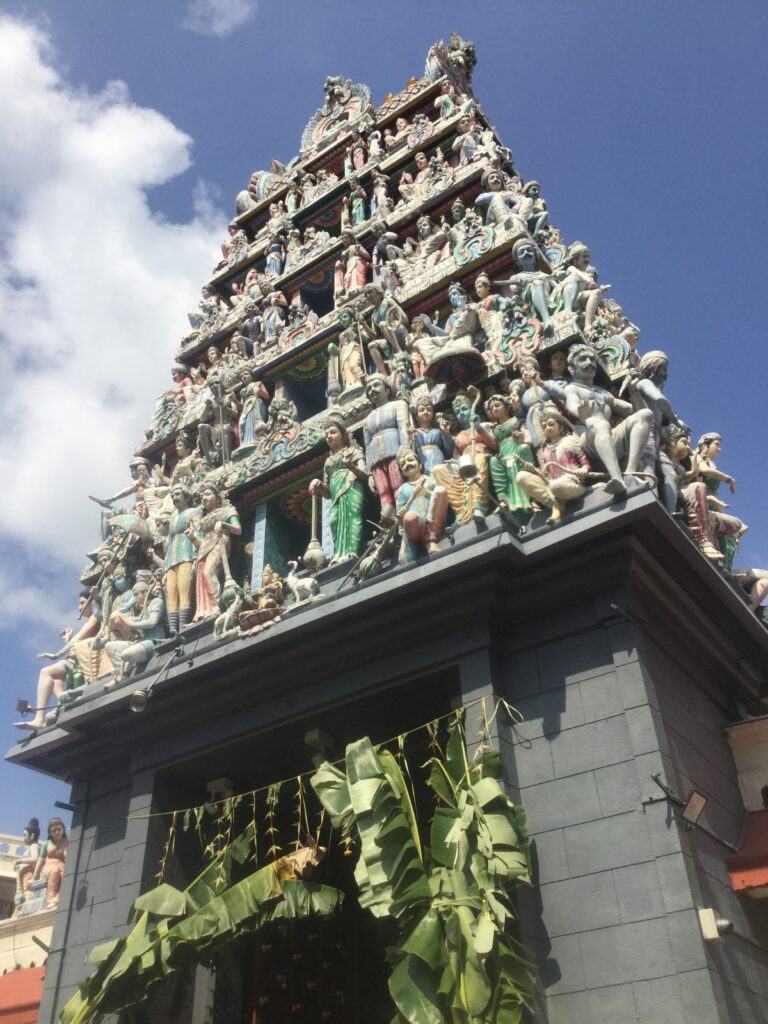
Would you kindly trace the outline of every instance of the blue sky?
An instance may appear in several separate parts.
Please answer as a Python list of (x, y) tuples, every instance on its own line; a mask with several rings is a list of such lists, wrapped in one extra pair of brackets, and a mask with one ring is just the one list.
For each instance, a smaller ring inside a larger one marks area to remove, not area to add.
[[(96, 0), (0, 5), (0, 240), (0, 375), (6, 381), (0, 466), (7, 484), (0, 520), (0, 634), (4, 652), (1, 691), (9, 747), (15, 698), (33, 696), (38, 651), (52, 647), (57, 629), (71, 621), (82, 554), (97, 538), (98, 512), (85, 495), (116, 490), (126, 479), (126, 465), (166, 381), (171, 359), (233, 209), (233, 199), (253, 170), (296, 155), (303, 126), (320, 103), (326, 73), (369, 83), (376, 103), (422, 72), (428, 46), (454, 29), (478, 45), (475, 91), (526, 178), (536, 177), (563, 238), (589, 243), (600, 277), (642, 332), (639, 349), (663, 348), (672, 359), (667, 395), (695, 434), (717, 429), (725, 440), (719, 465), (738, 480), (731, 510), (750, 525), (737, 564), (768, 567), (763, 410), (768, 369), (764, 306), (767, 232), (765, 195), (768, 5), (761, 0), (632, 0), (529, 0), (363, 4), (221, 0), (113, 3)], [(0, 831), (19, 831), (31, 812), (44, 819), (68, 788), (3, 764)]]

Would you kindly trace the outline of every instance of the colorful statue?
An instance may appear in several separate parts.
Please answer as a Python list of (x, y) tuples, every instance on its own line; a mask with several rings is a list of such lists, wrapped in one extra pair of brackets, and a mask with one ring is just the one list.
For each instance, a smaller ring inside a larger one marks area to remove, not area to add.
[(595, 269), (590, 267), (591, 252), (582, 242), (575, 242), (570, 246), (563, 265), (564, 275), (554, 290), (553, 301), (562, 304), (562, 308), (566, 313), (583, 312), (585, 333), (589, 332), (603, 295), (611, 286), (597, 284)]
[(519, 471), (529, 465), (535, 465), (536, 459), (530, 446), (526, 441), (519, 421), (513, 414), (513, 402), (507, 395), (494, 394), (485, 402), (485, 410), (492, 424), (491, 433), (498, 447), (498, 453), (490, 457), (490, 475), (499, 504), (513, 516), (519, 525), (525, 525), (533, 512), (528, 491), (520, 486), (517, 478)]
[(591, 467), (580, 440), (572, 433), (572, 426), (555, 405), (550, 404), (545, 407), (542, 417), (542, 425), (547, 442), (539, 452), (539, 464), (538, 469), (531, 459), (517, 472), (517, 485), (541, 505), (552, 509), (546, 523), (553, 525), (559, 522), (566, 510), (567, 503), (583, 496), (587, 489), (586, 480)]
[(185, 483), (191, 484), (196, 480), (198, 475), (202, 470), (201, 460), (194, 453), (194, 442), (191, 434), (186, 431), (180, 431), (176, 438), (175, 444), (177, 460), (170, 475), (167, 474), (167, 452), (163, 453), (159, 474), (161, 481), (168, 486)]
[(203, 490), (201, 497), (202, 517), (186, 529), (185, 533), (197, 550), (196, 581), (196, 604), (195, 621), (220, 614), (221, 610), (222, 578), (226, 581), (230, 576), (228, 558), (232, 537), (240, 536), (242, 529), (236, 509), (230, 503), (223, 503), (219, 490), (209, 483)]
[(348, 430), (341, 419), (331, 416), (326, 423), (325, 438), (331, 453), (324, 463), (322, 480), (314, 479), (310, 482), (309, 489), (311, 495), (319, 495), (330, 500), (330, 527), (334, 550), (331, 564), (359, 555), (364, 517), (363, 513), (368, 476), (364, 453), (360, 447), (351, 440)]
[(129, 675), (141, 670), (152, 656), (156, 642), (165, 638), (165, 604), (161, 585), (149, 571), (142, 571), (132, 589), (134, 600), (130, 616), (120, 612), (114, 612), (110, 619), (110, 631), (121, 639), (106, 642), (106, 654), (115, 667), (114, 685), (127, 679)]
[(58, 905), (68, 845), (68, 840), (64, 822), (59, 817), (53, 817), (48, 821), (47, 838), (41, 845), (39, 856), (33, 875), (33, 880), (40, 878), (44, 879), (46, 883), (46, 890), (45, 909), (53, 909)]
[(453, 438), (435, 425), (435, 413), (433, 403), (427, 395), (417, 398), (415, 409), (415, 416), (417, 425), (414, 434), (415, 449), (417, 457), (425, 473), (430, 473), (434, 466), (442, 464), (452, 458), (455, 446)]
[(480, 421), (476, 408), (481, 396), (475, 389), (474, 398), (466, 391), (460, 391), (453, 399), (452, 410), (461, 429), (455, 437), (454, 461), (434, 466), (432, 472), (435, 480), (445, 488), (458, 523), (463, 524), (472, 521), (483, 523), (489, 509), (489, 458), (498, 448), (495, 437)]
[[(620, 497), (627, 493), (619, 460), (627, 459), (624, 475), (643, 473), (642, 460), (653, 423), (653, 414), (647, 409), (633, 411), (630, 404), (615, 397), (609, 392), (593, 383), (597, 368), (597, 355), (591, 346), (577, 343), (568, 350), (568, 368), (573, 379), (563, 390), (566, 411), (576, 424), (576, 430), (584, 435), (586, 453), (590, 458), (599, 457), (606, 469), (609, 478), (605, 488), (607, 493)], [(555, 391), (551, 383), (539, 380), (535, 382), (554, 398), (558, 398), (559, 388)], [(621, 422), (612, 428), (612, 415), (621, 416)]]
[(508, 187), (504, 173), (497, 168), (491, 168), (484, 173), (481, 180), (482, 192), (475, 198), (475, 205), (485, 211), (485, 223), (503, 227), (511, 230), (515, 233), (523, 235), (527, 234), (527, 228), (525, 223), (517, 213), (520, 196), (520, 192)]
[(262, 381), (255, 381), (252, 372), (248, 369), (243, 369), (240, 374), (241, 386), (241, 404), (238, 424), (240, 444), (241, 446), (255, 443), (267, 422), (268, 412), (267, 402), (269, 398), (268, 392)]
[(368, 279), (370, 267), (370, 257), (365, 247), (360, 244), (350, 232), (344, 232), (341, 237), (344, 248), (343, 253), (335, 265), (335, 293), (336, 297), (351, 295), (361, 290)]
[(530, 308), (535, 314), (545, 329), (550, 325), (550, 294), (554, 285), (553, 278), (539, 269), (539, 258), (536, 246), (528, 237), (516, 240), (512, 248), (512, 256), (518, 271), (508, 279), (496, 283), (508, 286), (512, 289), (513, 295), (521, 304)]
[(374, 408), (367, 418), (363, 427), (366, 465), (372, 476), (376, 492), (380, 498), (382, 522), (390, 522), (394, 516), (397, 492), (403, 481), (397, 463), (397, 454), (399, 447), (408, 445), (410, 428), (408, 408), (405, 402), (399, 399), (394, 399), (392, 389), (386, 377), (378, 372), (369, 376), (365, 386), (366, 396)]
[(164, 557), (165, 587), (169, 628), (171, 633), (175, 634), (184, 628), (191, 619), (194, 576), (193, 569), (196, 553), (192, 538), (203, 510), (193, 504), (192, 491), (182, 484), (174, 484), (171, 490), (171, 498), (174, 510), (169, 520), (168, 539)]
[(18, 916), (21, 907), (25, 901), (30, 883), (33, 879), (36, 865), (40, 855), (40, 827), (38, 818), (32, 818), (24, 828), (23, 837), (25, 848), (23, 855), (14, 862), (14, 870), (16, 874), (16, 889), (14, 899), (15, 910), (13, 916)]
[(430, 474), (425, 473), (411, 447), (403, 446), (397, 452), (397, 463), (404, 480), (398, 491), (396, 518), (401, 524), (403, 534), (399, 558), (400, 564), (407, 564), (416, 560), (423, 553), (430, 555), (435, 553), (445, 528), (448, 500), (445, 488), (437, 483)]
[(523, 186), (517, 209), (517, 213), (526, 224), (531, 235), (535, 237), (545, 231), (548, 226), (548, 213), (546, 204), (540, 195), (540, 184), (532, 179)]

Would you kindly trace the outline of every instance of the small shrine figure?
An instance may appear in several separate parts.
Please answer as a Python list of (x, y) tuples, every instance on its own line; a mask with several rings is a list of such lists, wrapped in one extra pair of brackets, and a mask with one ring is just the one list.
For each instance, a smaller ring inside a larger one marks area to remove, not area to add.
[(485, 411), (493, 425), (491, 432), (498, 447), (498, 453), (490, 457), (490, 475), (499, 504), (512, 515), (519, 525), (524, 525), (533, 514), (529, 493), (521, 487), (517, 478), (519, 471), (527, 465), (535, 465), (536, 460), (530, 445), (527, 443), (518, 418), (513, 415), (513, 402), (509, 396), (494, 394), (485, 402)]
[(167, 474), (167, 452), (163, 452), (158, 476), (165, 485), (171, 486), (182, 483), (193, 483), (202, 469), (202, 462), (194, 453), (195, 445), (192, 434), (183, 430), (177, 434), (175, 445), (177, 460), (170, 475)]
[[(152, 656), (156, 642), (165, 638), (165, 603), (160, 582), (154, 578), (152, 572), (145, 570), (138, 573), (138, 578), (132, 589), (134, 600), (130, 615), (120, 612), (113, 613), (110, 619), (110, 631), (121, 639), (106, 642), (106, 654), (115, 667), (114, 685), (127, 679), (131, 674), (141, 670)], [(105, 684), (105, 689), (110, 688), (110, 684)]]
[(418, 151), (415, 156), (415, 169), (413, 173), (408, 171), (403, 172), (398, 188), (402, 199), (407, 203), (421, 197), (424, 186), (432, 179), (432, 171), (429, 160), (423, 151)]
[(373, 272), (374, 282), (378, 282), (383, 265), (404, 257), (404, 249), (398, 245), (398, 237), (396, 233), (388, 230), (386, 223), (382, 220), (377, 220), (370, 226), (376, 239), (372, 253)]
[(44, 879), (46, 883), (45, 909), (53, 909), (58, 905), (68, 845), (68, 840), (65, 825), (61, 818), (54, 817), (49, 820), (47, 830), (47, 839), (41, 844), (39, 857), (33, 873), (33, 880), (40, 878)]
[(712, 511), (717, 533), (717, 546), (725, 560), (725, 567), (730, 570), (737, 550), (740, 537), (747, 531), (748, 527), (736, 517), (723, 514), (728, 505), (719, 498), (720, 483), (727, 483), (732, 495), (736, 490), (735, 479), (717, 468), (714, 460), (720, 454), (722, 446), (722, 437), (714, 431), (701, 436), (697, 443), (694, 465), (694, 471), (703, 483), (706, 490), (706, 504)]
[(264, 347), (267, 348), (277, 343), (286, 321), (287, 300), (282, 291), (271, 291), (264, 297), (263, 326)]
[(196, 579), (196, 605), (195, 620), (217, 615), (221, 612), (220, 601), (222, 589), (221, 577), (229, 577), (228, 557), (232, 537), (240, 536), (242, 529), (237, 511), (231, 504), (223, 502), (218, 487), (208, 483), (201, 494), (202, 517), (194, 525), (187, 528), (186, 533), (197, 550)]
[(351, 440), (348, 430), (341, 418), (330, 416), (325, 426), (325, 437), (330, 453), (324, 464), (322, 480), (314, 479), (310, 482), (309, 489), (311, 495), (319, 495), (330, 500), (330, 527), (334, 551), (331, 564), (357, 556), (360, 548), (364, 518), (363, 512), (369, 475), (366, 469), (365, 455), (362, 449)]
[(190, 532), (194, 533), (202, 511), (200, 507), (194, 506), (192, 493), (188, 486), (176, 482), (170, 491), (174, 510), (169, 519), (168, 538), (164, 558), (164, 575), (168, 622), (171, 634), (176, 634), (188, 624), (192, 616), (192, 603), (194, 584), (194, 564), (196, 553)]
[(361, 333), (361, 314), (353, 315), (349, 310), (345, 309), (340, 312), (339, 321), (341, 329), (336, 344), (331, 343), (328, 348), (329, 353), (328, 370), (328, 394), (336, 396), (342, 391), (352, 388), (361, 383), (365, 374), (364, 351)]
[(527, 234), (527, 227), (517, 212), (520, 196), (519, 192), (509, 187), (503, 172), (497, 168), (491, 168), (484, 173), (481, 180), (482, 192), (475, 198), (475, 205), (479, 207), (485, 211), (485, 223), (504, 227), (518, 234), (523, 235)]
[(458, 128), (459, 135), (452, 144), (452, 150), (459, 153), (459, 166), (465, 166), (482, 158), (484, 154), (481, 148), (479, 134), (474, 120), (469, 114), (465, 114), (459, 119)]
[(238, 418), (238, 407), (233, 397), (225, 392), (222, 381), (217, 379), (210, 384), (210, 392), (205, 404), (198, 430), (200, 448), (204, 458), (210, 466), (228, 463), (231, 459), (234, 434), (234, 426)]
[(15, 910), (14, 916), (18, 915), (22, 906), (26, 899), (30, 883), (33, 879), (35, 867), (40, 856), (40, 827), (38, 818), (31, 818), (23, 830), (24, 854), (14, 862), (14, 869), (16, 876), (16, 887), (14, 899)]
[(512, 249), (513, 262), (518, 269), (509, 279), (495, 283), (509, 286), (522, 305), (529, 308), (536, 316), (544, 328), (548, 329), (551, 320), (550, 309), (550, 295), (555, 283), (551, 275), (544, 273), (539, 267), (539, 262), (536, 245), (528, 238), (521, 238), (514, 243)]
[(286, 255), (286, 249), (281, 235), (275, 234), (270, 236), (266, 257), (265, 272), (272, 277), (279, 277), (282, 273)]
[(444, 533), (448, 503), (445, 487), (439, 485), (431, 475), (425, 472), (416, 455), (410, 447), (402, 446), (397, 452), (397, 464), (404, 481), (398, 491), (396, 507), (396, 518), (401, 524), (403, 534), (399, 557), (400, 565), (414, 562), (422, 553), (429, 555), (436, 553), (440, 539)]
[(371, 179), (373, 187), (371, 209), (371, 216), (376, 216), (383, 217), (392, 210), (392, 201), (389, 195), (389, 186), (390, 180), (388, 176), (377, 169), (373, 169)]
[(403, 481), (397, 463), (397, 454), (399, 447), (408, 445), (410, 429), (408, 407), (403, 400), (394, 398), (392, 389), (386, 376), (376, 372), (368, 377), (365, 387), (366, 396), (374, 407), (365, 421), (363, 429), (366, 461), (366, 465), (373, 478), (373, 484), (381, 502), (381, 522), (391, 522), (394, 516), (397, 492)]
[(411, 354), (411, 366), (415, 381), (423, 381), (426, 375), (426, 368), (439, 351), (440, 345), (426, 331), (426, 325), (423, 316), (416, 316), (410, 323), (410, 331), (406, 340), (406, 348)]
[(429, 396), (421, 396), (416, 400), (415, 415), (417, 425), (414, 434), (415, 450), (419, 461), (425, 473), (430, 473), (435, 466), (442, 464), (452, 458), (455, 445), (452, 437), (435, 425), (435, 413), (433, 404)]
[(368, 157), (368, 148), (365, 140), (359, 130), (353, 130), (350, 143), (347, 147), (344, 160), (344, 170), (345, 176), (350, 176), (366, 164)]
[(537, 469), (532, 460), (517, 472), (517, 484), (540, 505), (552, 508), (546, 523), (553, 525), (560, 521), (566, 510), (567, 503), (583, 496), (587, 489), (586, 480), (591, 468), (590, 463), (578, 438), (574, 436), (572, 425), (553, 404), (547, 404), (542, 416), (542, 425), (547, 442), (539, 453), (539, 468)]
[(626, 380), (635, 408), (648, 408), (654, 416), (644, 458), (645, 467), (648, 472), (656, 474), (660, 483), (660, 497), (667, 511), (674, 515), (677, 509), (678, 491), (677, 475), (673, 464), (661, 449), (661, 432), (665, 423), (680, 423), (663, 391), (668, 376), (669, 360), (665, 352), (655, 350), (644, 354), (636, 367), (630, 371)]
[(267, 422), (269, 393), (263, 383), (254, 379), (253, 372), (245, 367), (240, 374), (241, 388), (240, 395), (241, 403), (239, 419), (238, 423), (240, 446), (254, 444)]
[(259, 611), (275, 611), (283, 606), (283, 581), (279, 574), (267, 563), (262, 570), (262, 585), (255, 592), (252, 599)]

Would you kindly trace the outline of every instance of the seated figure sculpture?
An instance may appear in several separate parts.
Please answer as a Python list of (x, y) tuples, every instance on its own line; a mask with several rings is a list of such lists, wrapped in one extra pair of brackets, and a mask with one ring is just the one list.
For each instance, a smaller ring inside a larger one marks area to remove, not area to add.
[(401, 524), (403, 534), (399, 558), (400, 564), (407, 564), (416, 560), (421, 553), (434, 554), (445, 527), (448, 502), (446, 490), (429, 473), (425, 473), (416, 455), (410, 447), (402, 445), (397, 454), (397, 463), (404, 481), (398, 492), (396, 518)]
[(131, 614), (127, 615), (123, 612), (114, 612), (110, 619), (110, 630), (122, 639), (106, 641), (106, 652), (115, 667), (114, 682), (105, 684), (105, 689), (125, 680), (133, 673), (142, 669), (152, 656), (156, 642), (165, 638), (165, 605), (161, 586), (150, 571), (141, 571), (133, 589), (134, 600)]
[[(562, 390), (565, 400), (566, 411), (575, 423), (577, 432), (584, 435), (586, 453), (590, 458), (597, 457), (601, 460), (608, 474), (605, 491), (615, 496), (624, 496), (627, 489), (620, 466), (620, 460), (627, 459), (623, 475), (644, 474), (642, 460), (653, 422), (653, 415), (649, 409), (634, 411), (630, 405), (594, 383), (597, 366), (597, 357), (592, 346), (578, 343), (572, 346), (568, 353), (568, 368), (572, 379)], [(562, 391), (558, 386), (556, 393), (549, 383), (537, 378), (535, 384), (556, 399)], [(617, 426), (612, 426), (613, 414), (623, 417)]]
[(589, 461), (578, 438), (573, 435), (573, 427), (554, 404), (547, 404), (542, 412), (541, 423), (547, 441), (538, 454), (539, 466), (528, 463), (517, 473), (517, 484), (540, 504), (552, 510), (546, 522), (552, 526), (559, 521), (565, 512), (567, 503), (583, 496), (587, 489), (586, 480), (591, 468)]

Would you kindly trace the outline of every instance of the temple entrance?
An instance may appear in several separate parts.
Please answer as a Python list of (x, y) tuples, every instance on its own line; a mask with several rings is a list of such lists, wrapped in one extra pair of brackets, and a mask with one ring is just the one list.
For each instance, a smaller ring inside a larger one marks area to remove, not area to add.
[(265, 927), (248, 939), (244, 960), (244, 1024), (388, 1024), (396, 1012), (386, 987), (390, 971), (386, 962), (385, 946), (395, 939), (395, 931), (392, 921), (382, 922), (358, 905), (352, 873), (353, 858), (345, 858), (339, 850), (330, 850), (318, 874), (318, 880), (340, 886), (347, 894), (341, 908), (332, 916), (276, 922)]

